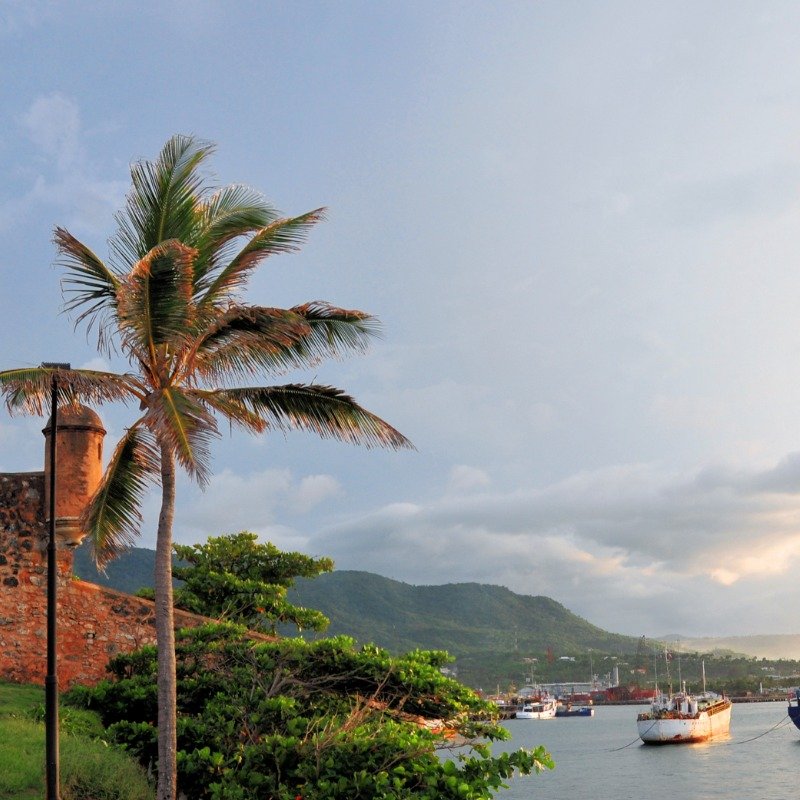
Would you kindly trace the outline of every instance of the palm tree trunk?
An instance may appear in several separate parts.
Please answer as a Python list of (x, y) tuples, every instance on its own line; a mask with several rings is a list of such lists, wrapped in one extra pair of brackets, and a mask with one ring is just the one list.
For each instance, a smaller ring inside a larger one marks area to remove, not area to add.
[(157, 800), (175, 800), (177, 787), (177, 733), (175, 640), (173, 614), (172, 557), (172, 532), (175, 498), (175, 477), (174, 456), (168, 446), (161, 444), (161, 457), (162, 502), (158, 525), (154, 582), (157, 647), (158, 745), (158, 773)]

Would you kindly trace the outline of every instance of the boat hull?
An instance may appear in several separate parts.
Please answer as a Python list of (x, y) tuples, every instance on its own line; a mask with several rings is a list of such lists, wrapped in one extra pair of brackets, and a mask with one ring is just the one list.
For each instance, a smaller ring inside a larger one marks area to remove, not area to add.
[(800, 698), (796, 697), (789, 703), (788, 710), (788, 715), (796, 727), (800, 730)]
[(642, 714), (637, 721), (639, 735), (644, 743), (653, 745), (705, 742), (716, 737), (728, 735), (730, 726), (731, 708), (730, 700), (716, 708), (701, 711), (692, 716), (686, 715), (674, 716), (670, 718), (660, 718), (647, 714)]
[(574, 717), (592, 717), (594, 714), (594, 708), (585, 706), (581, 707), (565, 708), (558, 708), (556, 711), (555, 716), (559, 718)]

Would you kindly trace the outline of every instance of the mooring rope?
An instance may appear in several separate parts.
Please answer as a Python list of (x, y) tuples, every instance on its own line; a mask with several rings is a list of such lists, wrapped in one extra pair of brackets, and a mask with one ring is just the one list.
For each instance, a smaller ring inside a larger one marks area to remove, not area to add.
[(787, 724), (787, 722), (792, 722), (792, 718), (788, 714), (769, 729), (758, 735), (744, 740), (733, 742), (725, 742), (720, 744), (731, 745), (738, 745), (754, 741), (770, 733), (780, 727)]
[(655, 720), (651, 725), (644, 733), (637, 736), (638, 737), (627, 744), (621, 747), (611, 749), (607, 752), (615, 752), (623, 750), (635, 744), (640, 741), (642, 736), (649, 732), (656, 724), (659, 720)]

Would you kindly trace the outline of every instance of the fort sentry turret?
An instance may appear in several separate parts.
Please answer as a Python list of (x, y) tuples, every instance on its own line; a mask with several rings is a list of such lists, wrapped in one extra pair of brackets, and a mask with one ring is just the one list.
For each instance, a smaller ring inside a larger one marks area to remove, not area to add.
[[(75, 547), (83, 540), (85, 533), (80, 527), (80, 519), (89, 501), (99, 485), (102, 477), (102, 454), (103, 438), (106, 433), (99, 416), (91, 409), (80, 405), (59, 407), (57, 428), (56, 515), (56, 533), (59, 544)], [(50, 453), (50, 438), (52, 434), (52, 417), (43, 431), (45, 438), (44, 503), (45, 518), (49, 521)]]

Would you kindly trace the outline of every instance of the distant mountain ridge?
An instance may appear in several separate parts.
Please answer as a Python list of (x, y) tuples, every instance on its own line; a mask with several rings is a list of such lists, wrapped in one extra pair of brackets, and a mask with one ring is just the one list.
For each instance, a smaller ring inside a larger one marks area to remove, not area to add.
[(800, 660), (800, 634), (778, 634), (772, 635), (761, 634), (757, 635), (718, 637), (663, 637), (663, 641), (679, 640), (681, 648), (702, 652), (729, 652), (738, 653), (753, 657), (780, 660)]
[(74, 551), (73, 574), (89, 582), (110, 587), (133, 595), (140, 588), (153, 586), (155, 551), (144, 548), (132, 548), (109, 563), (103, 572), (97, 569), (92, 559), (88, 543), (84, 543)]
[(639, 639), (608, 632), (573, 614), (562, 605), (548, 597), (519, 595), (501, 586), (473, 583), (421, 586), (411, 585), (366, 572), (341, 570), (322, 575), (313, 580), (299, 580), (289, 596), (292, 602), (321, 610), (332, 620), (326, 634), (348, 634), (360, 641), (371, 641), (394, 651), (418, 648), (447, 650), (457, 656), (490, 650), (499, 651), (541, 652), (550, 649), (559, 652), (584, 652), (589, 648), (609, 652), (635, 652)]
[[(300, 579), (288, 595), (293, 603), (321, 610), (332, 622), (325, 635), (347, 634), (362, 642), (372, 642), (396, 652), (418, 648), (447, 650), (456, 656), (492, 650), (498, 652), (541, 652), (550, 649), (559, 652), (584, 652), (589, 648), (606, 652), (635, 652), (638, 642), (636, 638), (607, 632), (570, 612), (564, 606), (548, 597), (519, 595), (504, 587), (474, 583), (416, 586), (362, 571), (336, 571), (311, 579)], [(132, 593), (144, 586), (152, 586), (154, 550), (133, 548), (108, 565), (104, 574), (96, 569), (86, 545), (75, 552), (74, 572), (77, 576), (96, 583)]]
[[(336, 571), (312, 580), (300, 580), (291, 593), (293, 602), (322, 610), (332, 621), (326, 633), (351, 635), (361, 641), (373, 641), (394, 650), (421, 648), (449, 649), (455, 653), (492, 648), (542, 651), (548, 647), (560, 650), (584, 650), (591, 648), (608, 652), (635, 652), (637, 638), (607, 632), (568, 611), (563, 605), (547, 597), (520, 595), (500, 586), (474, 583), (449, 584), (436, 586), (415, 586), (367, 572), (353, 571)], [(133, 548), (107, 566), (105, 574), (95, 568), (85, 544), (75, 551), (74, 573), (89, 581), (131, 593), (153, 583), (154, 550)], [(730, 651), (760, 658), (800, 659), (800, 634), (715, 637), (689, 637), (671, 634), (657, 638), (662, 641), (680, 641), (683, 648), (703, 652)]]

